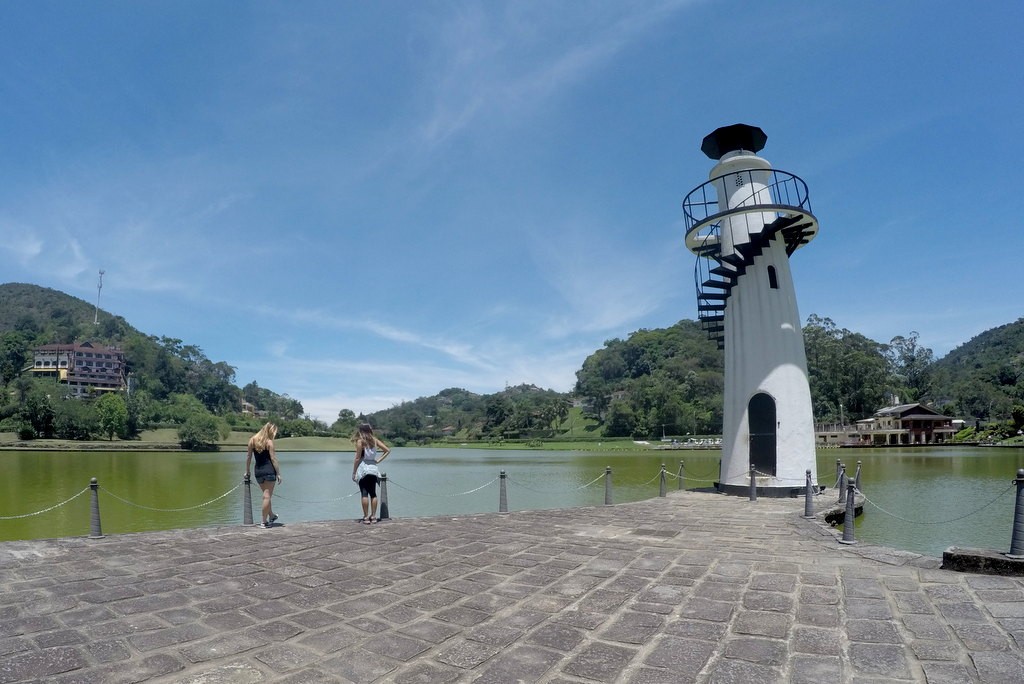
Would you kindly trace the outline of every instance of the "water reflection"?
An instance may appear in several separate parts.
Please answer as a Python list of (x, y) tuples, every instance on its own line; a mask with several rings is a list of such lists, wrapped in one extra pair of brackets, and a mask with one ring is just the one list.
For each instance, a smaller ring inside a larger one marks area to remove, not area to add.
[[(26, 515), (52, 506), (86, 489), (92, 476), (99, 478), (102, 528), (105, 534), (242, 523), (240, 483), (244, 469), (244, 453), (58, 452), (0, 452), (5, 477), (0, 480), (0, 519), (0, 540), (86, 535), (89, 530), (89, 492), (44, 514)], [(719, 474), (719, 451), (535, 451), (399, 448), (384, 465), (389, 478), (389, 512), (393, 518), (496, 512), (499, 498), (499, 471), (506, 470), (509, 510), (550, 509), (604, 504), (604, 468), (611, 466), (615, 503), (658, 496), (661, 465), (666, 464), (668, 490), (676, 489), (680, 461), (685, 461), (686, 488), (709, 487)], [(851, 474), (862, 461), (861, 485), (870, 502), (856, 525), (856, 539), (938, 556), (950, 545), (1008, 550), (1014, 497), (1010, 483), (1018, 467), (1024, 467), (1024, 449), (903, 448), (822, 450), (818, 454), (819, 483), (830, 487), (834, 484), (836, 458), (846, 463)], [(355, 485), (351, 482), (352, 452), (287, 452), (280, 455), (285, 482), (277, 487), (275, 508), (284, 522), (355, 519), (361, 515)], [(253, 485), (253, 505), (258, 516), (259, 489)]]
[(849, 467), (851, 461), (863, 461), (862, 488), (869, 501), (863, 516), (857, 520), (855, 531), (858, 540), (939, 556), (949, 546), (991, 549), (1001, 551), (1009, 550), (1015, 494), (1011, 481), (1024, 459), (1024, 450), (1003, 448), (972, 448), (939, 447), (927, 448), (840, 450)]

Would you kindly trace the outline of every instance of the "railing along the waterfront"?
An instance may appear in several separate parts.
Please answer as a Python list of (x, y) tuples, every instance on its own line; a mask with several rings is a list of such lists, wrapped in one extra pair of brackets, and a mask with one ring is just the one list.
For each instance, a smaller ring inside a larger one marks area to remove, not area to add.
[[(832, 488), (822, 488), (812, 484), (811, 471), (807, 470), (802, 480), (780, 480), (803, 484), (804, 503), (803, 518), (815, 518), (813, 498), (824, 496), (827, 489), (838, 490), (839, 494), (836, 504), (845, 506), (841, 544), (856, 544), (853, 525), (857, 497), (882, 513), (904, 522), (916, 525), (945, 525), (976, 515), (1004, 498), (1008, 492), (1016, 488), (1015, 508), (1009, 553), (1003, 554), (1010, 558), (1024, 559), (1024, 469), (1019, 469), (1008, 487), (983, 505), (968, 513), (943, 520), (911, 520), (887, 510), (866, 496), (860, 487), (861, 465), (858, 461), (855, 477), (848, 477), (844, 464), (837, 460), (837, 479)], [(379, 520), (389, 520), (388, 483), (412, 495), (442, 498), (454, 498), (474, 495), (498, 483), (498, 513), (508, 513), (508, 485), (538, 494), (551, 495), (589, 489), (604, 481), (604, 506), (614, 506), (612, 468), (608, 467), (591, 480), (576, 487), (537, 488), (509, 477), (505, 470), (501, 470), (498, 477), (467, 490), (456, 492), (422, 492), (389, 479), (386, 473), (382, 474), (379, 502)], [(146, 505), (101, 489), (96, 478), (91, 479), (89, 486), (66, 499), (36, 511), (11, 515), (0, 515), (0, 522), (27, 518), (46, 514), (71, 503), (90, 491), (90, 538), (103, 538), (99, 502), (100, 493), (122, 504), (153, 512), (178, 513), (206, 507), (224, 499), (241, 488), (243, 525), (253, 525), (251, 483), (250, 477), (247, 473), (243, 481), (214, 498), (186, 507), (165, 508)], [(721, 482), (722, 478), (712, 479), (713, 474), (688, 474), (681, 459), (677, 473), (670, 472), (664, 463), (652, 478), (636, 486), (646, 487), (658, 481), (658, 498), (667, 496), (667, 480), (676, 477), (678, 490), (685, 490), (685, 482), (712, 483)], [(735, 474), (730, 479), (750, 475), (750, 502), (757, 502), (756, 477), (772, 477), (775, 483), (781, 481), (768, 473), (759, 472), (752, 464), (747, 471)], [(332, 504), (357, 496), (357, 491), (347, 495), (321, 500), (292, 499), (277, 493), (277, 498), (304, 504)]]
[[(842, 537), (840, 543), (849, 545), (856, 544), (855, 529), (856, 501), (858, 497), (881, 513), (899, 521), (913, 525), (946, 525), (966, 519), (980, 513), (1006, 497), (1010, 491), (1016, 489), (1010, 549), (1004, 555), (1013, 559), (1024, 559), (1024, 469), (1019, 469), (1009, 486), (986, 503), (967, 513), (950, 518), (935, 520), (910, 519), (888, 510), (869, 498), (861, 489), (861, 477), (862, 463), (858, 460), (855, 474), (852, 478), (847, 475), (845, 464), (837, 459), (837, 479), (834, 488), (838, 490), (838, 498), (835, 504), (842, 504), (844, 508)], [(805, 517), (814, 517), (810, 501), (805, 504)], [(807, 471), (808, 492), (810, 487), (810, 471)]]

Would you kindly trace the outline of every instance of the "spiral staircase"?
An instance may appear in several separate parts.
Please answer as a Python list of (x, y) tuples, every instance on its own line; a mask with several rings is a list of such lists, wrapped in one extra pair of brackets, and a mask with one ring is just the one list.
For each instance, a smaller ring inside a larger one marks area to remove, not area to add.
[[(690, 192), (683, 203), (684, 218), (687, 225), (686, 246), (698, 256), (694, 272), (697, 295), (698, 322), (720, 349), (725, 349), (725, 312), (731, 291), (773, 240), (783, 240), (788, 256), (814, 238), (818, 230), (818, 222), (811, 212), (807, 186), (798, 176), (782, 171), (757, 171), (759, 182), (767, 172), (770, 182), (755, 186), (752, 171), (728, 173), (729, 180), (755, 189), (734, 208), (719, 211), (715, 184), (727, 177), (712, 179)], [(726, 218), (735, 234), (737, 225), (745, 226), (745, 241), (734, 241), (733, 252), (722, 255), (721, 228)], [(764, 222), (765, 214), (775, 215), (774, 221)]]

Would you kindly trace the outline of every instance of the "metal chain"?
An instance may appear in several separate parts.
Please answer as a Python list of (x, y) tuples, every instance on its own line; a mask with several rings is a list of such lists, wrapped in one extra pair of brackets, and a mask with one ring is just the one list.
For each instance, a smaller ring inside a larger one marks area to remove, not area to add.
[(866, 496), (859, 490), (854, 490), (859, 494), (869, 503), (881, 512), (904, 522), (923, 525), (946, 524), (958, 521), (974, 515), (988, 507), (1003, 497), (1003, 496), (1017, 485), (1013, 483), (993, 500), (977, 509), (969, 513), (952, 519), (940, 521), (917, 521), (904, 518), (881, 507)]
[[(779, 482), (786, 483), (792, 483), (805, 484), (805, 478), (779, 478), (776, 476), (758, 471), (754, 469), (755, 476), (767, 477), (772, 478)], [(728, 481), (736, 478), (743, 477), (749, 478), (750, 472), (750, 468), (735, 474), (727, 478), (724, 478), (723, 481)]]
[(451, 498), (459, 496), (462, 496), (474, 493), (489, 486), (500, 479), (498, 478), (494, 478), (489, 482), (474, 489), (464, 492), (453, 494), (429, 494), (413, 490), (405, 487), (390, 479), (387, 482), (412, 493), (424, 496), (431, 496), (439, 498)]
[(696, 479), (700, 481), (709, 482), (713, 481), (714, 473), (704, 475), (696, 474), (690, 475), (689, 471), (684, 468), (683, 478), (692, 479)]
[[(779, 478), (776, 476), (771, 474), (758, 471), (754, 468), (754, 475), (764, 477), (769, 477), (774, 479), (780, 482), (787, 483), (796, 483), (805, 484), (805, 478)], [(749, 476), (749, 469), (747, 473)]]
[(291, 498), (283, 495), (278, 494), (275, 492), (274, 497), (287, 501), (292, 502), (306, 504), (316, 504), (331, 503), (345, 500), (360, 493), (358, 492), (353, 492), (347, 495), (331, 499), (323, 500), (304, 500)]
[(541, 490), (528, 486), (510, 478), (506, 478), (508, 483), (535, 493), (544, 494), (555, 494), (560, 492), (562, 490)]
[(9, 520), (22, 519), (42, 514), (48, 512), (66, 504), (82, 495), (90, 489), (90, 487), (86, 487), (81, 491), (66, 500), (44, 509), (34, 512), (25, 514), (9, 516), (0, 516), (0, 520)]
[(645, 486), (650, 484), (661, 477), (661, 473), (660, 472), (656, 475), (650, 480), (638, 486)]
[[(543, 494), (557, 494), (566, 490), (556, 489), (540, 490), (526, 485), (511, 478), (507, 478), (508, 482), (533, 492)], [(605, 473), (602, 473), (590, 482), (572, 489), (569, 491), (578, 491), (591, 486), (605, 477)]]
[(181, 512), (193, 510), (209, 505), (224, 498), (234, 492), (242, 486), (239, 484), (217, 497), (202, 503), (193, 506), (181, 508), (159, 508), (142, 505), (125, 499), (105, 489), (99, 489), (102, 493), (120, 501), (125, 504), (141, 509), (158, 512)]
[(588, 483), (575, 488), (576, 491), (584, 489), (594, 484), (604, 478), (605, 478), (607, 473), (603, 473), (598, 475), (595, 479)]

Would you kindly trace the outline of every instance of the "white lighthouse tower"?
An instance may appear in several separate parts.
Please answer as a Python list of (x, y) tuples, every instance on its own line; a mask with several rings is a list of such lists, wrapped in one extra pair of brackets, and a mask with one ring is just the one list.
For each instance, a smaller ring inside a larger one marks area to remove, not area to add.
[(804, 344), (788, 257), (816, 236), (818, 224), (811, 212), (806, 184), (793, 174), (773, 169), (768, 161), (756, 155), (768, 140), (762, 129), (741, 123), (717, 129), (704, 139), (701, 150), (716, 163), (706, 182), (689, 193), (683, 204), (687, 247), (698, 256), (695, 272), (699, 321), (725, 354), (724, 428), (719, 491), (735, 494), (750, 492), (750, 469), (754, 469), (758, 494), (789, 497), (802, 491), (810, 469), (813, 483), (817, 483), (813, 419)]

